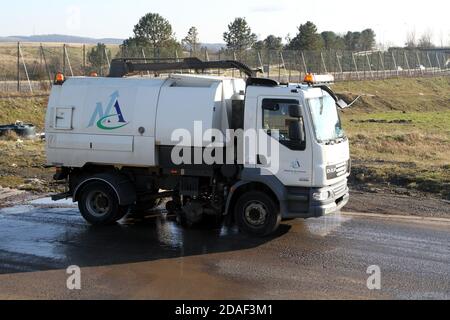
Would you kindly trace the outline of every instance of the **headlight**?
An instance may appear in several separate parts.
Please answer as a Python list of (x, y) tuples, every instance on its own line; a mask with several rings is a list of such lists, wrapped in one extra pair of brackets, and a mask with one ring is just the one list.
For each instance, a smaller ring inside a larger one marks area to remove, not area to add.
[(332, 197), (332, 195), (330, 191), (325, 191), (327, 192), (317, 192), (313, 194), (313, 199), (317, 201), (325, 201)]

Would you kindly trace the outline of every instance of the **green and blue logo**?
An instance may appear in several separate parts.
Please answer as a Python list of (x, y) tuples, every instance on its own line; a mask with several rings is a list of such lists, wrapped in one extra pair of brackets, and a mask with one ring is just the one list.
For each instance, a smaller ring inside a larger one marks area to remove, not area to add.
[(110, 97), (108, 104), (104, 110), (102, 102), (97, 103), (93, 114), (89, 123), (88, 128), (92, 127), (95, 125), (102, 130), (114, 130), (122, 128), (130, 124), (126, 121), (122, 112), (118, 98), (119, 98), (119, 92), (115, 91)]

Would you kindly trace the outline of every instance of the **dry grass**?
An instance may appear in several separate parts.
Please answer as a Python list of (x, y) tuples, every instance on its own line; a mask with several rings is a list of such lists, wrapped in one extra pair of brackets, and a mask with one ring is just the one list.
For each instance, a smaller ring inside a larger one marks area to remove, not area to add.
[[(45, 143), (41, 141), (22, 140), (14, 133), (10, 133), (0, 139), (0, 186), (38, 192), (47, 192), (59, 188), (51, 182), (52, 171), (44, 168), (45, 160)], [(48, 98), (48, 94), (44, 95), (42, 93), (37, 95), (23, 94), (20, 95), (16, 94), (11, 95), (7, 94), (0, 95), (0, 124), (9, 124), (14, 123), (18, 120), (35, 124), (38, 130), (44, 130), (45, 112)], [(43, 183), (36, 183), (40, 181)]]
[[(44, 60), (41, 57), (40, 43), (21, 43), (21, 47), (23, 58), (20, 59), (20, 69), (22, 80), (26, 80), (23, 68), (23, 61), (27, 66), (29, 74), (32, 79), (47, 79), (47, 74), (45, 70)], [(0, 75), (3, 79), (15, 80), (17, 69), (17, 43), (0, 43)], [(52, 73), (62, 69), (63, 63), (63, 43), (42, 43), (45, 54), (45, 59)], [(70, 63), (75, 74), (82, 74), (83, 58), (83, 44), (66, 44), (66, 50)], [(110, 50), (113, 58), (120, 50), (118, 45), (107, 45), (108, 49)], [(86, 45), (87, 54), (95, 45)], [(67, 71), (69, 63), (66, 61)]]
[(29, 95), (31, 94), (21, 94), (19, 97), (17, 94), (9, 95), (4, 94), (0, 96), (0, 124), (11, 124), (17, 121), (21, 121), (25, 123), (32, 123), (36, 126), (38, 130), (44, 130), (45, 114), (48, 98), (48, 94), (43, 95), (39, 94)]
[(354, 162), (354, 183), (373, 183), (385, 186), (399, 186), (414, 190), (431, 192), (450, 199), (450, 78), (431, 78), (429, 79), (396, 79), (388, 81), (375, 81), (344, 83), (337, 85), (337, 89), (343, 96), (354, 97), (358, 95), (364, 95), (363, 99), (357, 102), (352, 109), (345, 112), (342, 116), (345, 127), (351, 140), (351, 149)]
[(6, 133), (0, 136), (0, 141), (17, 141), (19, 138), (17, 134), (13, 131), (7, 131)]
[(44, 167), (45, 163), (45, 142), (28, 140), (24, 141), (18, 140), (12, 141), (4, 140), (0, 140), (0, 148), (1, 152), (0, 161), (0, 186), (14, 188), (41, 193), (52, 192), (50, 191), (58, 190), (58, 186), (52, 182), (51, 178), (53, 171)]

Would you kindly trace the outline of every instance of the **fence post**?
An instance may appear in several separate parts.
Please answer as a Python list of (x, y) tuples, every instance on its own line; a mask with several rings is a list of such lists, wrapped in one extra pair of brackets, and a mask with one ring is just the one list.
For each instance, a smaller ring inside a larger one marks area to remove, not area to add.
[[(286, 66), (286, 64), (284, 58), (283, 53), (284, 52), (280, 51), (280, 55), (281, 61), (286, 75), (288, 72)], [(290, 77), (289, 80), (290, 82)]]
[[(232, 72), (232, 76), (234, 79), (235, 75), (235, 71), (233, 67)], [(233, 50), (233, 59), (236, 60), (236, 54)]]
[(357, 65), (356, 59), (354, 54), (352, 51), (352, 59), (354, 64), (355, 70), (357, 77), (358, 80), (360, 80), (360, 77)]
[(264, 66), (263, 64), (261, 54), (259, 50), (258, 53), (258, 57), (259, 63), (263, 73), (264, 75)]
[(71, 64), (69, 55), (68, 54), (67, 48), (68, 47), (64, 46), (65, 53), (65, 57), (66, 57), (69, 68), (70, 73), (72, 77), (74, 76), (73, 71)]
[[(142, 48), (141, 51), (142, 51), (142, 55), (144, 59), (144, 62), (147, 63), (145, 52), (144, 48)], [(150, 75), (150, 73), (151, 72), (147, 71), (147, 75)], [(176, 55), (177, 57), (177, 53), (176, 51)]]
[(447, 64), (446, 57), (444, 53), (442, 53), (442, 58), (443, 66), (442, 66), (444, 70), (445, 70), (449, 69), (447, 68)]
[(442, 71), (441, 63), (440, 63), (438, 55), (438, 52), (436, 52), (436, 58), (439, 69), (439, 71)]
[(404, 55), (406, 64), (408, 69), (408, 73), (411, 77), (411, 70), (409, 62), (407, 56), (406, 51), (404, 51)]
[[(288, 58), (289, 64), (288, 68), (287, 68), (283, 53), (282, 51), (281, 54), (285, 71), (287, 74), (288, 72), (288, 81), (286, 82), (290, 83), (291, 82), (292, 70), (292, 62), (289, 56), (291, 56), (289, 53)], [(287, 52), (290, 53), (291, 53), (291, 51)]]
[(281, 59), (281, 58), (279, 55), (278, 60), (278, 81), (281, 82), (281, 62), (282, 64)]
[(20, 92), (20, 42), (18, 42), (17, 45), (17, 91)]
[(305, 76), (308, 72), (308, 70), (304, 54), (303, 50), (301, 53), (301, 54), (303, 62), (305, 72)]
[(343, 74), (343, 70), (341, 62), (339, 58), (338, 52), (336, 50), (336, 59), (338, 63), (338, 65), (341, 75), (342, 79), (341, 79), (342, 81), (344, 77)]
[(41, 52), (45, 65), (48, 76), (50, 87), (52, 84), (52, 79), (49, 67), (47, 63), (47, 62), (43, 46), (42, 45), (41, 43), (40, 46)]
[(111, 67), (111, 65), (108, 55), (106, 46), (105, 44), (104, 51), (104, 52), (106, 59), (108, 67), (109, 70)]
[(419, 53), (420, 52), (416, 51), (416, 55), (418, 63), (418, 66), (422, 75), (424, 74), (424, 73), (421, 67), (422, 67), (421, 61), (420, 58)]
[(63, 68), (62, 73), (65, 74), (66, 64), (66, 58), (65, 56), (66, 52), (65, 48), (66, 44), (63, 44)]
[[(237, 58), (235, 50), (233, 53), (233, 57), (236, 62), (237, 60)], [(242, 79), (242, 73), (243, 72), (239, 71), (240, 76)], [(234, 76), (234, 68), (233, 70), (233, 78)]]
[(392, 55), (395, 71), (396, 69), (397, 78), (399, 75), (399, 71), (395, 57), (394, 51), (392, 51)]
[(320, 50), (320, 54), (322, 62), (324, 69), (326, 75), (328, 72), (325, 61), (323, 54), (322, 50), (321, 52)]
[(28, 72), (24, 58), (24, 57), (21, 50), (20, 43), (19, 43), (18, 47), (19, 51), (19, 54), (22, 60), (23, 65), (26, 76), (29, 86), (30, 92), (33, 93), (32, 85), (30, 80)]
[(83, 58), (82, 57), (83, 61), (82, 63), (83, 65), (83, 75), (87, 74), (86, 73), (86, 46), (87, 45), (83, 44), (82, 54)]
[[(221, 70), (219, 67), (217, 71), (218, 72), (218, 76), (221, 76)], [(221, 59), (221, 53), (219, 50), (218, 57), (219, 62)]]
[(366, 55), (368, 66), (372, 80), (374, 77), (372, 67), (370, 59), (368, 53), (366, 53)]
[(435, 69), (434, 69), (432, 64), (431, 61), (429, 54), (429, 52), (427, 52), (427, 57), (431, 70), (433, 75), (435, 73)]
[(386, 70), (384, 62), (384, 58), (382, 53), (383, 52), (379, 51), (379, 55), (382, 68), (384, 76), (384, 78), (387, 78)]
[(42, 55), (40, 49), (39, 50), (39, 73), (43, 67), (43, 60)]

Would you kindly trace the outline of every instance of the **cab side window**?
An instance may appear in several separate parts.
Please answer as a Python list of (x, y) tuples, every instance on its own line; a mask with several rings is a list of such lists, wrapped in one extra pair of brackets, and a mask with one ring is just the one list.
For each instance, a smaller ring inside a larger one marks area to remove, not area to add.
[[(289, 138), (289, 126), (292, 121), (297, 121), (299, 120), (289, 116), (289, 105), (299, 105), (299, 100), (281, 99), (264, 99), (262, 103), (263, 115), (263, 130), (270, 136), (285, 146), (292, 150), (303, 151), (306, 149), (306, 142), (299, 143), (295, 141), (291, 141)], [(305, 134), (305, 130), (303, 120), (301, 118), (301, 128)]]

